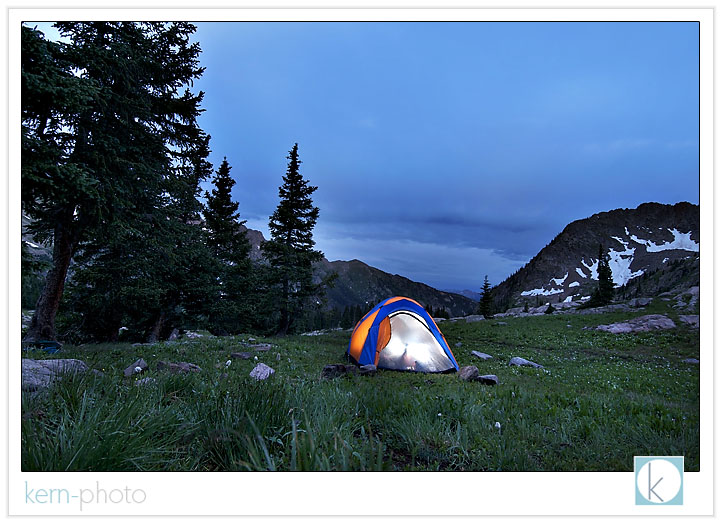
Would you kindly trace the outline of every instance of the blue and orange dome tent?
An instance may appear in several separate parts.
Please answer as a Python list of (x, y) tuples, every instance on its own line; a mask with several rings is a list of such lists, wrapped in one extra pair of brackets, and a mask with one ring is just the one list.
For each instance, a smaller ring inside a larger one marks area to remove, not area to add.
[(352, 333), (347, 353), (351, 359), (360, 365), (373, 364), (382, 369), (406, 370), (424, 372), (442, 372), (457, 371), (459, 367), (443, 335), (434, 321), (419, 303), (406, 297), (393, 297), (380, 302), (359, 321)]

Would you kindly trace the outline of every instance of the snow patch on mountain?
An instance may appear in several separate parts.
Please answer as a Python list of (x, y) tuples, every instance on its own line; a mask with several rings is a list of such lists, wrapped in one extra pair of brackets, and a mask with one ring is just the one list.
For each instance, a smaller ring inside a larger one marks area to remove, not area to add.
[(550, 279), (550, 283), (553, 282), (558, 286), (564, 285), (563, 284), (563, 283), (567, 278), (569, 273), (568, 272), (561, 278), (554, 278)]
[(635, 248), (628, 247), (628, 243), (617, 237), (611, 237), (623, 244), (625, 249), (622, 251), (616, 251), (611, 248), (609, 250), (609, 264), (612, 274), (612, 280), (617, 287), (624, 285), (631, 279), (641, 275), (645, 272), (642, 270), (631, 272), (631, 265), (634, 259)]
[(586, 274), (585, 274), (581, 268), (576, 268), (576, 272), (583, 278), (588, 278)]
[(589, 266), (582, 258), (581, 263), (581, 264), (590, 271), (591, 275), (591, 279), (595, 280), (599, 280), (598, 273), (598, 265), (599, 261), (597, 260), (592, 259), (593, 263)]
[(573, 281), (567, 286), (571, 288), (574, 287), (579, 287), (580, 285), (581, 284), (577, 281)]
[(536, 296), (541, 295), (548, 296), (563, 293), (564, 289), (556, 289), (552, 288), (551, 290), (546, 290), (543, 288), (534, 289), (521, 292), (521, 296)]
[(657, 244), (650, 240), (639, 239), (636, 235), (630, 235), (631, 240), (646, 247), (647, 252), (657, 252), (676, 249), (697, 252), (699, 252), (699, 243), (698, 243), (691, 239), (691, 231), (686, 233), (681, 233), (676, 228), (668, 229), (673, 235), (675, 239), (671, 242), (666, 242), (662, 244)]

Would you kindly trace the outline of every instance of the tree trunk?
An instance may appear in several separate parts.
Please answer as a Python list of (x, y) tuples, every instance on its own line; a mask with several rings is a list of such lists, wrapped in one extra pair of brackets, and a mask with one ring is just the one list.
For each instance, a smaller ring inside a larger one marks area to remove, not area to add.
[(147, 338), (147, 343), (153, 343), (157, 342), (160, 338), (160, 336), (166, 320), (166, 316), (165, 312), (161, 312), (157, 318)]
[(36, 343), (42, 340), (56, 341), (57, 337), (55, 329), (55, 319), (63, 292), (68, 269), (77, 244), (77, 235), (72, 231), (74, 207), (67, 207), (62, 213), (55, 228), (53, 243), (53, 265), (46, 277), (44, 286), (36, 305), (34, 314), (28, 331), (23, 341), (27, 343)]

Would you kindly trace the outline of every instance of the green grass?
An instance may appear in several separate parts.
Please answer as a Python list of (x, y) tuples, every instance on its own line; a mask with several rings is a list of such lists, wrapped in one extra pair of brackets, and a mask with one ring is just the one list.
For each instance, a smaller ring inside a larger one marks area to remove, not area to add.
[[(687, 471), (699, 471), (699, 368), (681, 361), (689, 357), (699, 358), (699, 332), (683, 326), (664, 332), (618, 335), (582, 329), (654, 312), (676, 316), (666, 303), (657, 302), (642, 312), (593, 315), (548, 315), (497, 321), (441, 323), (441, 328), (460, 365), (476, 365), (482, 374), (496, 374), (502, 383), (496, 387), (464, 382), (452, 374), (428, 375), (383, 370), (373, 377), (351, 376), (328, 381), (318, 378), (324, 364), (342, 362), (350, 333), (342, 331), (314, 337), (300, 336), (257, 341), (274, 343), (273, 349), (257, 356), (277, 371), (268, 381), (256, 382), (248, 376), (256, 361), (233, 360), (228, 369), (224, 365), (231, 352), (242, 350), (242, 337), (220, 337), (137, 346), (113, 344), (66, 347), (56, 357), (81, 359), (106, 373), (102, 378), (91, 374), (66, 378), (43, 393), (22, 395), (22, 463), (24, 471), (89, 471), (166, 470), (177, 471), (280, 470), (632, 471), (634, 455), (684, 455)], [(121, 371), (141, 356), (149, 363), (156, 384), (137, 387)], [(204, 371), (184, 376), (154, 372), (158, 360), (187, 361), (200, 365)], [(507, 366), (510, 357), (521, 356), (546, 366), (543, 370)], [(491, 354), (496, 358), (484, 362), (471, 355), (472, 349)]]

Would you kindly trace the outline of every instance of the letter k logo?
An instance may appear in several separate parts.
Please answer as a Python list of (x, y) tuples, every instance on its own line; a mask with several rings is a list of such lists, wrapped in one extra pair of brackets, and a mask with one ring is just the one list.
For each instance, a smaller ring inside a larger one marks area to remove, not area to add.
[(682, 495), (684, 463), (684, 457), (635, 457), (636, 493), (636, 505), (681, 505), (683, 501)]

